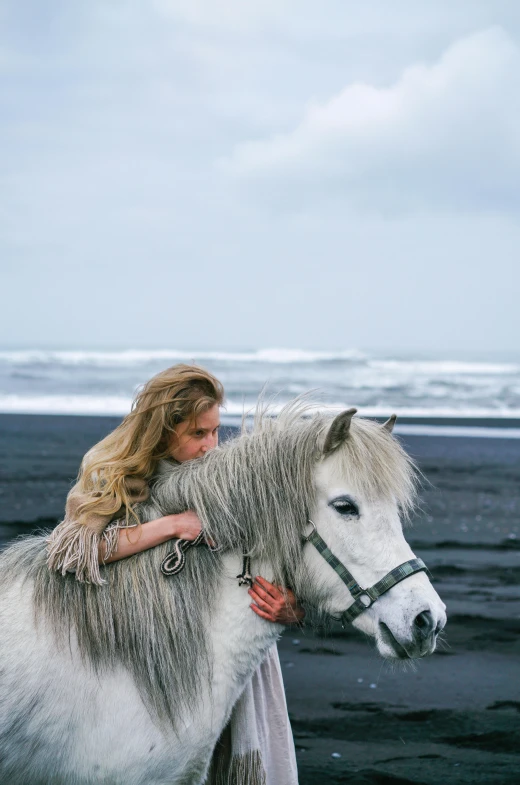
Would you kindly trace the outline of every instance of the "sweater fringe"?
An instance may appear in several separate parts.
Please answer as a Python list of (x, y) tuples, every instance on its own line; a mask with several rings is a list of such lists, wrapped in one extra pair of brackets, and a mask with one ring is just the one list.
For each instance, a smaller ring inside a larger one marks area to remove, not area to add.
[(78, 581), (102, 586), (106, 582), (101, 576), (99, 560), (99, 547), (102, 540), (105, 544), (105, 551), (104, 560), (109, 559), (117, 549), (119, 537), (119, 525), (109, 525), (101, 535), (94, 531), (88, 526), (66, 518), (55, 528), (47, 540), (47, 565), (50, 570), (59, 572), (63, 577), (68, 572), (75, 572), (75, 576)]

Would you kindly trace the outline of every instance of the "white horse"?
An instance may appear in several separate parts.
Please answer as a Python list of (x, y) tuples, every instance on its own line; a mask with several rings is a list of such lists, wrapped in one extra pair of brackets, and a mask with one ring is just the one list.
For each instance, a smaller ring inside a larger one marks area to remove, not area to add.
[(307, 416), (302, 404), (295, 404), (276, 419), (260, 418), (254, 429), (197, 460), (179, 465), (162, 462), (149, 502), (139, 507), (142, 521), (190, 508), (198, 513), (206, 535), (221, 547), (216, 554), (203, 547), (187, 550), (184, 570), (170, 578), (159, 569), (172, 547), (170, 543), (103, 567), (104, 586), (93, 586), (49, 572), (45, 563), (45, 537), (28, 537), (7, 548), (0, 557), (0, 782), (6, 785), (88, 785), (99, 782), (115, 785), (198, 785), (204, 782), (214, 747), (240, 693), (283, 629), (251, 612), (248, 590), (236, 582), (245, 553), (252, 559), (255, 573), (291, 586), (303, 604), (336, 617), (350, 609), (354, 625), (373, 637), (383, 657), (401, 659), (421, 657), (434, 652), (437, 634), (445, 624), (445, 608), (404, 538), (400, 518), (410, 510), (415, 491), (413, 466), (387, 427), (343, 413), (332, 422), (324, 415)]

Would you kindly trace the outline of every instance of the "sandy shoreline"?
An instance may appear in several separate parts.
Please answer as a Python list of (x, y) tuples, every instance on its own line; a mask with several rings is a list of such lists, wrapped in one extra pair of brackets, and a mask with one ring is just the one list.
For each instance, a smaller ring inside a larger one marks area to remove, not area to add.
[[(414, 549), (429, 565), (437, 589), (448, 606), (447, 646), (412, 671), (392, 670), (354, 630), (332, 630), (327, 637), (288, 629), (279, 646), (296, 745), (302, 785), (329, 783), (417, 783), (494, 783), (508, 785), (520, 782), (520, 502), (517, 489), (520, 476), (520, 440), (406, 436), (403, 441), (432, 485), (423, 487), (422, 510), (406, 534)], [(120, 418), (23, 415), (0, 415), (0, 546), (12, 536), (55, 524), (62, 514), (65, 497), (85, 451), (118, 423)]]

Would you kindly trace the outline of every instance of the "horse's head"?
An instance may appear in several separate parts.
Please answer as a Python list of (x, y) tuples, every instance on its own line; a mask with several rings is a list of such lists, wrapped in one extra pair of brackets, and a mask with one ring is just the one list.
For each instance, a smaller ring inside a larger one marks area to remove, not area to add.
[[(391, 433), (395, 417), (382, 426), (374, 422), (352, 417), (356, 410), (350, 410), (337, 416), (326, 433), (316, 477), (316, 505), (307, 532), (313, 535), (304, 549), (306, 563), (328, 611), (333, 614), (341, 614), (358, 599), (359, 614), (352, 622), (354, 626), (375, 638), (379, 652), (385, 657), (402, 659), (421, 657), (434, 652), (438, 634), (446, 623), (445, 607), (424, 571), (412, 571), (420, 568), (403, 534), (401, 517), (410, 509), (414, 497), (416, 473), (413, 465)], [(372, 593), (377, 599), (358, 590), (373, 587), (390, 574), (390, 578)], [(352, 577), (355, 581), (353, 597), (347, 586)], [(391, 572), (407, 561), (411, 564), (400, 572)], [(334, 565), (332, 553), (347, 571), (343, 572), (339, 564)], [(331, 551), (324, 551), (325, 543)], [(323, 560), (329, 556), (329, 565)], [(407, 571), (412, 573), (403, 579)]]

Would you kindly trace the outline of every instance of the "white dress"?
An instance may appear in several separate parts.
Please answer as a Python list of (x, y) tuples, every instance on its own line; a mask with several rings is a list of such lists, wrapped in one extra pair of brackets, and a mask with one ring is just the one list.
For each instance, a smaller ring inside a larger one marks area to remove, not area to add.
[(233, 709), (230, 720), (216, 746), (209, 775), (206, 781), (206, 785), (298, 785), (298, 778), (295, 751), (291, 727), (289, 721), (278, 652), (275, 644), (253, 675)]

